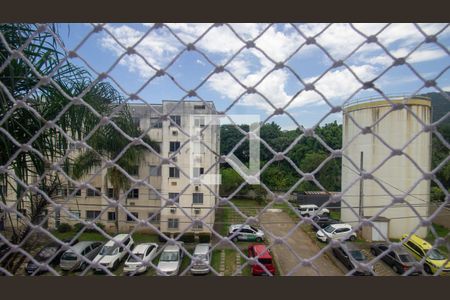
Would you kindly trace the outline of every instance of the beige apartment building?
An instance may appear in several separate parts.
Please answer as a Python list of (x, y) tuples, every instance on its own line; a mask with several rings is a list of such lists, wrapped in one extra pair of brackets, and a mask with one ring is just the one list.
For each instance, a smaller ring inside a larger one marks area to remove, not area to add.
[[(101, 169), (94, 169), (85, 177), (93, 179), (89, 182), (97, 190), (81, 189), (72, 197), (66, 197), (75, 190), (63, 186), (59, 197), (54, 201), (62, 203), (77, 219), (62, 210), (56, 212), (50, 204), (46, 212), (49, 216), (46, 226), (52, 228), (62, 223), (76, 224), (80, 221), (76, 219), (92, 220), (97, 218), (96, 222), (102, 223), (107, 231), (115, 232), (116, 226), (116, 218), (118, 218), (119, 232), (140, 231), (154, 231), (155, 228), (170, 235), (182, 232), (210, 233), (208, 226), (212, 227), (214, 223), (214, 207), (217, 201), (214, 193), (219, 194), (219, 180), (213, 174), (219, 174), (218, 156), (220, 149), (219, 126), (208, 125), (217, 113), (213, 102), (191, 101), (167, 101), (157, 104), (130, 104), (130, 111), (135, 122), (150, 138), (160, 146), (159, 156), (147, 150), (145, 156), (131, 176), (143, 182), (133, 185), (129, 190), (122, 193), (120, 202), (125, 209), (119, 209), (117, 217), (115, 208), (109, 205), (108, 198), (112, 200), (112, 188), (105, 178), (106, 169), (95, 175)], [(199, 132), (197, 142), (193, 143), (189, 137), (194, 131)], [(138, 223), (131, 215), (140, 220), (149, 221), (154, 227)], [(14, 201), (15, 193), (8, 193), (8, 200)], [(168, 115), (172, 122), (168, 118), (161, 120), (160, 115)], [(166, 203), (167, 199), (174, 199), (174, 202)], [(192, 220), (202, 220), (204, 224)], [(170, 163), (168, 158), (179, 166)]]

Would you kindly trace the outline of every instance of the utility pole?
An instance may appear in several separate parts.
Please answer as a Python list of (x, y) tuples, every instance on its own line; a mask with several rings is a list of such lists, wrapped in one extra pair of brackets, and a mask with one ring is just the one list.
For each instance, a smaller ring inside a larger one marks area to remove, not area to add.
[(364, 215), (363, 204), (363, 195), (364, 197), (363, 188), (364, 188), (363, 181), (364, 180), (362, 176), (363, 174), (363, 151), (361, 151), (360, 154), (360, 173), (361, 179), (360, 177), (359, 198), (359, 215), (361, 219)]

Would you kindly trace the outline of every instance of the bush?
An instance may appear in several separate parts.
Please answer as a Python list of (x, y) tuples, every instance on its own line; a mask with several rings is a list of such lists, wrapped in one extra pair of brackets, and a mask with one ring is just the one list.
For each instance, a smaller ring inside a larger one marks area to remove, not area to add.
[[(86, 225), (85, 225), (81, 223), (76, 223), (74, 226), (74, 230), (77, 232), (81, 231)], [(86, 232), (90, 233), (94, 232), (98, 232), (96, 228), (87, 228), (82, 232)], [(101, 223), (95, 223), (97, 227), (98, 227), (104, 231), (105, 229), (105, 225)]]
[(209, 243), (211, 240), (211, 234), (207, 233), (200, 233), (199, 236), (199, 243)]
[(187, 243), (194, 243), (195, 241), (195, 234), (193, 233), (186, 233), (180, 237), (179, 240), (184, 242)]
[(66, 223), (62, 223), (58, 225), (57, 230), (59, 233), (63, 233), (70, 232), (72, 230), (72, 226)]

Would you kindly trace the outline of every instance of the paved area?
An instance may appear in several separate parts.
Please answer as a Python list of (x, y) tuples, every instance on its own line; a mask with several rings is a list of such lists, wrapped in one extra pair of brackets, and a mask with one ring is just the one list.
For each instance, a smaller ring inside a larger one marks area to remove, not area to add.
[[(309, 258), (315, 255), (321, 250), (315, 243), (301, 228), (298, 228), (285, 240), (289, 247), (284, 244), (279, 244), (274, 246), (272, 251), (280, 269), (282, 275), (286, 275), (300, 262), (296, 255), (303, 258)], [(314, 267), (306, 266), (299, 266), (294, 272), (289, 275), (294, 276), (341, 276), (345, 273), (326, 255), (324, 254), (313, 261)], [(261, 217), (261, 222), (266, 230), (277, 236), (281, 237), (286, 236), (290, 229), (295, 226), (295, 222), (290, 218), (288, 214), (282, 211), (271, 211), (264, 213)]]

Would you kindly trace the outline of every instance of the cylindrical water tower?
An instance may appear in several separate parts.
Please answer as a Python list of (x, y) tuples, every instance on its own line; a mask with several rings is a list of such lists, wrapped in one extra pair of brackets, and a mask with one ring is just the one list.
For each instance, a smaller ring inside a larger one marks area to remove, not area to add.
[[(380, 215), (388, 220), (387, 235), (391, 238), (400, 238), (402, 234), (411, 232), (421, 223), (417, 215), (427, 217), (429, 212), (430, 180), (422, 180), (404, 199), (413, 209), (404, 203), (397, 203), (385, 210), (386, 206), (392, 203), (392, 198), (387, 191), (396, 197), (400, 196), (410, 190), (423, 175), (419, 167), (425, 172), (429, 172), (431, 167), (431, 133), (422, 131), (423, 127), (416, 117), (426, 124), (431, 124), (431, 102), (429, 98), (423, 97), (406, 98), (402, 97), (393, 97), (389, 98), (393, 103), (406, 105), (416, 116), (403, 107), (389, 112), (393, 105), (384, 99), (367, 99), (352, 102), (345, 106), (343, 112), (343, 137), (342, 180), (341, 184), (344, 200), (341, 204), (341, 220), (356, 226), (360, 216), (371, 217)], [(361, 169), (372, 174), (381, 184), (371, 179), (358, 180)], [(427, 228), (420, 227), (415, 234), (425, 238), (427, 232)], [(394, 149), (401, 149), (408, 144), (402, 153), (389, 149), (383, 142)], [(356, 124), (365, 129), (362, 133)]]

